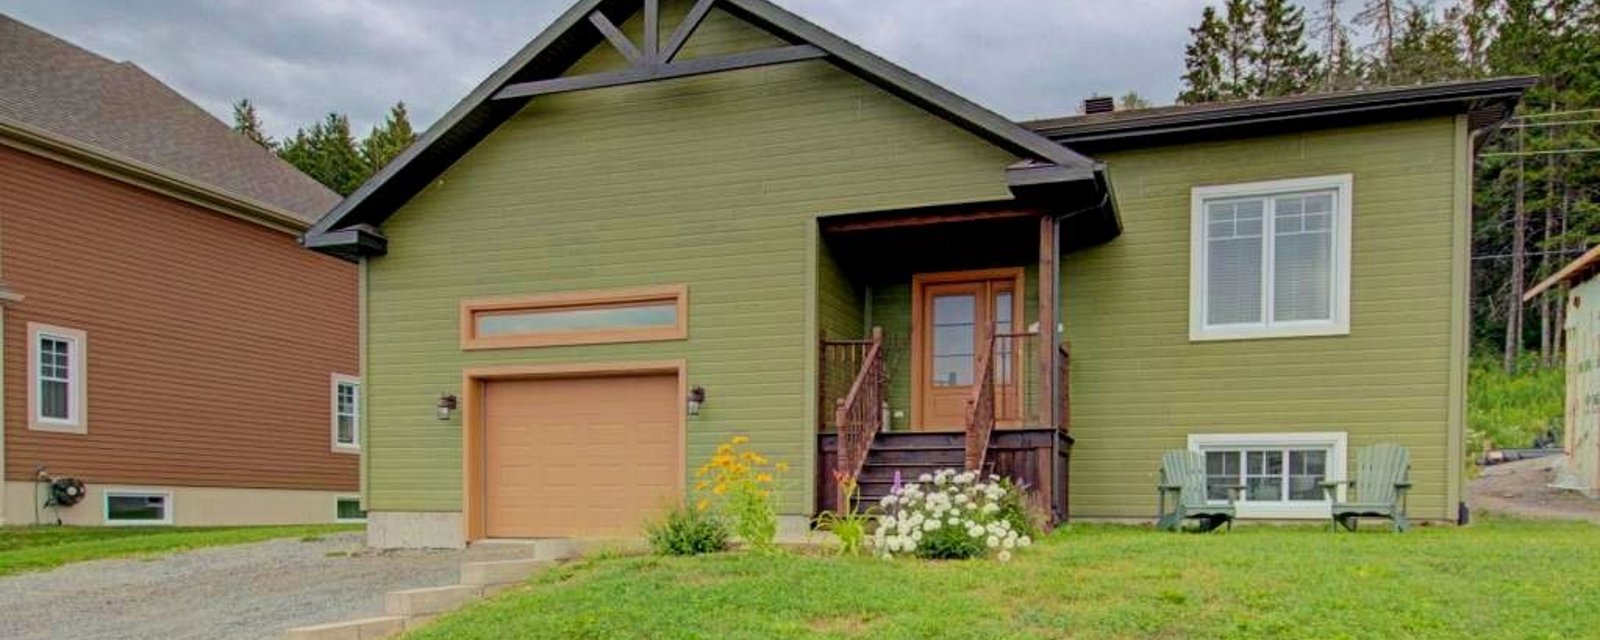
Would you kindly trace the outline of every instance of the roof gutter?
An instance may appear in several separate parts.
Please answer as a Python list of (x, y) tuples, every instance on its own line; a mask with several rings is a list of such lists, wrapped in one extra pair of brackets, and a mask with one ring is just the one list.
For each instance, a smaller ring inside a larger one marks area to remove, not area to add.
[(154, 191), (223, 214), (297, 236), (310, 227), (310, 223), (281, 208), (256, 200), (240, 196), (194, 179), (36, 127), (0, 117), (0, 144), (76, 167), (129, 184)]

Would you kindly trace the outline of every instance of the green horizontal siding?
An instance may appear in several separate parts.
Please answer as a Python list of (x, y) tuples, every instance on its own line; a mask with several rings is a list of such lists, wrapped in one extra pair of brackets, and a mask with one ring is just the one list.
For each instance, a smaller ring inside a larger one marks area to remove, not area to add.
[[(819, 60), (676, 80), (536, 98), (386, 223), (390, 255), (370, 261), (368, 273), (368, 455), (371, 510), (452, 511), (461, 509), (461, 424), (436, 421), (432, 407), (441, 392), (460, 393), (461, 370), (470, 366), (668, 359), (687, 359), (690, 383), (706, 386), (710, 398), (701, 415), (689, 421), (688, 458), (692, 470), (720, 440), (747, 433), (755, 446), (795, 466), (782, 508), (800, 514), (811, 506), (815, 330), (859, 331), (860, 313), (838, 269), (819, 257), (816, 216), (1007, 197), (1003, 169), (1016, 158)], [(467, 352), (458, 349), (458, 304), (462, 298), (630, 287), (686, 282), (690, 290), (690, 337), (687, 341)], [(696, 36), (690, 52), (721, 51), (771, 39), (717, 10)], [(669, 15), (682, 15), (685, 2), (665, 2)], [(604, 45), (587, 64), (605, 67)]]
[[(1414, 461), (1412, 515), (1428, 518), (1454, 517), (1450, 486), (1459, 470), (1450, 465), (1451, 314), (1454, 304), (1452, 266), (1454, 226), (1468, 223), (1455, 207), (1457, 129), (1454, 119), (1443, 118), (1290, 135), (1106, 154), (1126, 232), (1111, 244), (1067, 256), (1064, 263), (1065, 318), (1073, 352), (1072, 387), (1074, 448), (1071, 473), (1073, 515), (1087, 517), (1150, 517), (1155, 509), (1154, 487), (1161, 450), (1185, 447), (1190, 433), (1346, 431), (1352, 447), (1388, 440), (1409, 447)], [(1192, 343), (1188, 340), (1189, 298), (1190, 189), (1195, 186), (1354, 173), (1351, 331), (1349, 336)]]

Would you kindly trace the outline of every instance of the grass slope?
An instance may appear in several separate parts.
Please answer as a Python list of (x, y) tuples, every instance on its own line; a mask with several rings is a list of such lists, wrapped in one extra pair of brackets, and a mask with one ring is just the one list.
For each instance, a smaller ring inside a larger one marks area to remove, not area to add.
[(358, 525), (308, 525), (292, 526), (204, 528), (144, 527), (74, 527), (32, 526), (0, 527), (0, 576), (24, 571), (46, 569), (69, 563), (108, 558), (169, 553), (203, 547), (248, 543), (281, 538), (314, 536), (359, 529)]
[(876, 559), (728, 554), (696, 558), (611, 558), (566, 566), (536, 578), (533, 584), (461, 611), (407, 636), (407, 640), (494, 638), (849, 638), (1090, 638), (1113, 637), (1204, 638), (1583, 637), (1600, 628), (1600, 546), (1600, 528), (1582, 523), (1539, 523), (1492, 520), (1467, 528), (1421, 528), (1401, 536), (1375, 530), (1336, 535), (1322, 528), (1255, 526), (1215, 535), (1162, 534), (1136, 527), (1080, 526), (1058, 532), (1011, 562), (885, 562)]

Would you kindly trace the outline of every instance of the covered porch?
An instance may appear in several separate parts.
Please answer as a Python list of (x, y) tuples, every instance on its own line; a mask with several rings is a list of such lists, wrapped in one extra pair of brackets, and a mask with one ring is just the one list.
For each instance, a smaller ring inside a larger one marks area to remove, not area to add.
[(838, 476), (857, 477), (864, 505), (888, 494), (897, 477), (907, 482), (938, 469), (955, 467), (1002, 475), (1026, 486), (1057, 521), (1067, 518), (1067, 467), (1070, 456), (1070, 347), (1060, 338), (1059, 259), (1064, 251), (1109, 240), (1117, 234), (1116, 220), (1097, 215), (1064, 215), (1009, 201), (825, 218), (819, 221), (822, 240), (818, 258), (819, 377), (817, 511), (833, 510), (840, 504)]

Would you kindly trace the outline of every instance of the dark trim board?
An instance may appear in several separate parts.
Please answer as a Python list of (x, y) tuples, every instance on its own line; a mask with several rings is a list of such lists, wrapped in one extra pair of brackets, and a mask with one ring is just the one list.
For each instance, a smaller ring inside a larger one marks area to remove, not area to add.
[(509, 85), (494, 95), (494, 100), (508, 100), (582, 90), (621, 86), (793, 62), (827, 57), (827, 53), (812, 45), (795, 45), (786, 47), (704, 58), (698, 58), (665, 64), (648, 64), (620, 71), (556, 78)]
[(1509, 116), (1519, 98), (1538, 78), (1527, 76), (1512, 77), (1266, 99), (1167, 107), (1031, 121), (1022, 124), (1061, 143), (1098, 151), (1280, 133), (1288, 131), (1460, 113), (1469, 114), (1474, 131), (1495, 126)]

